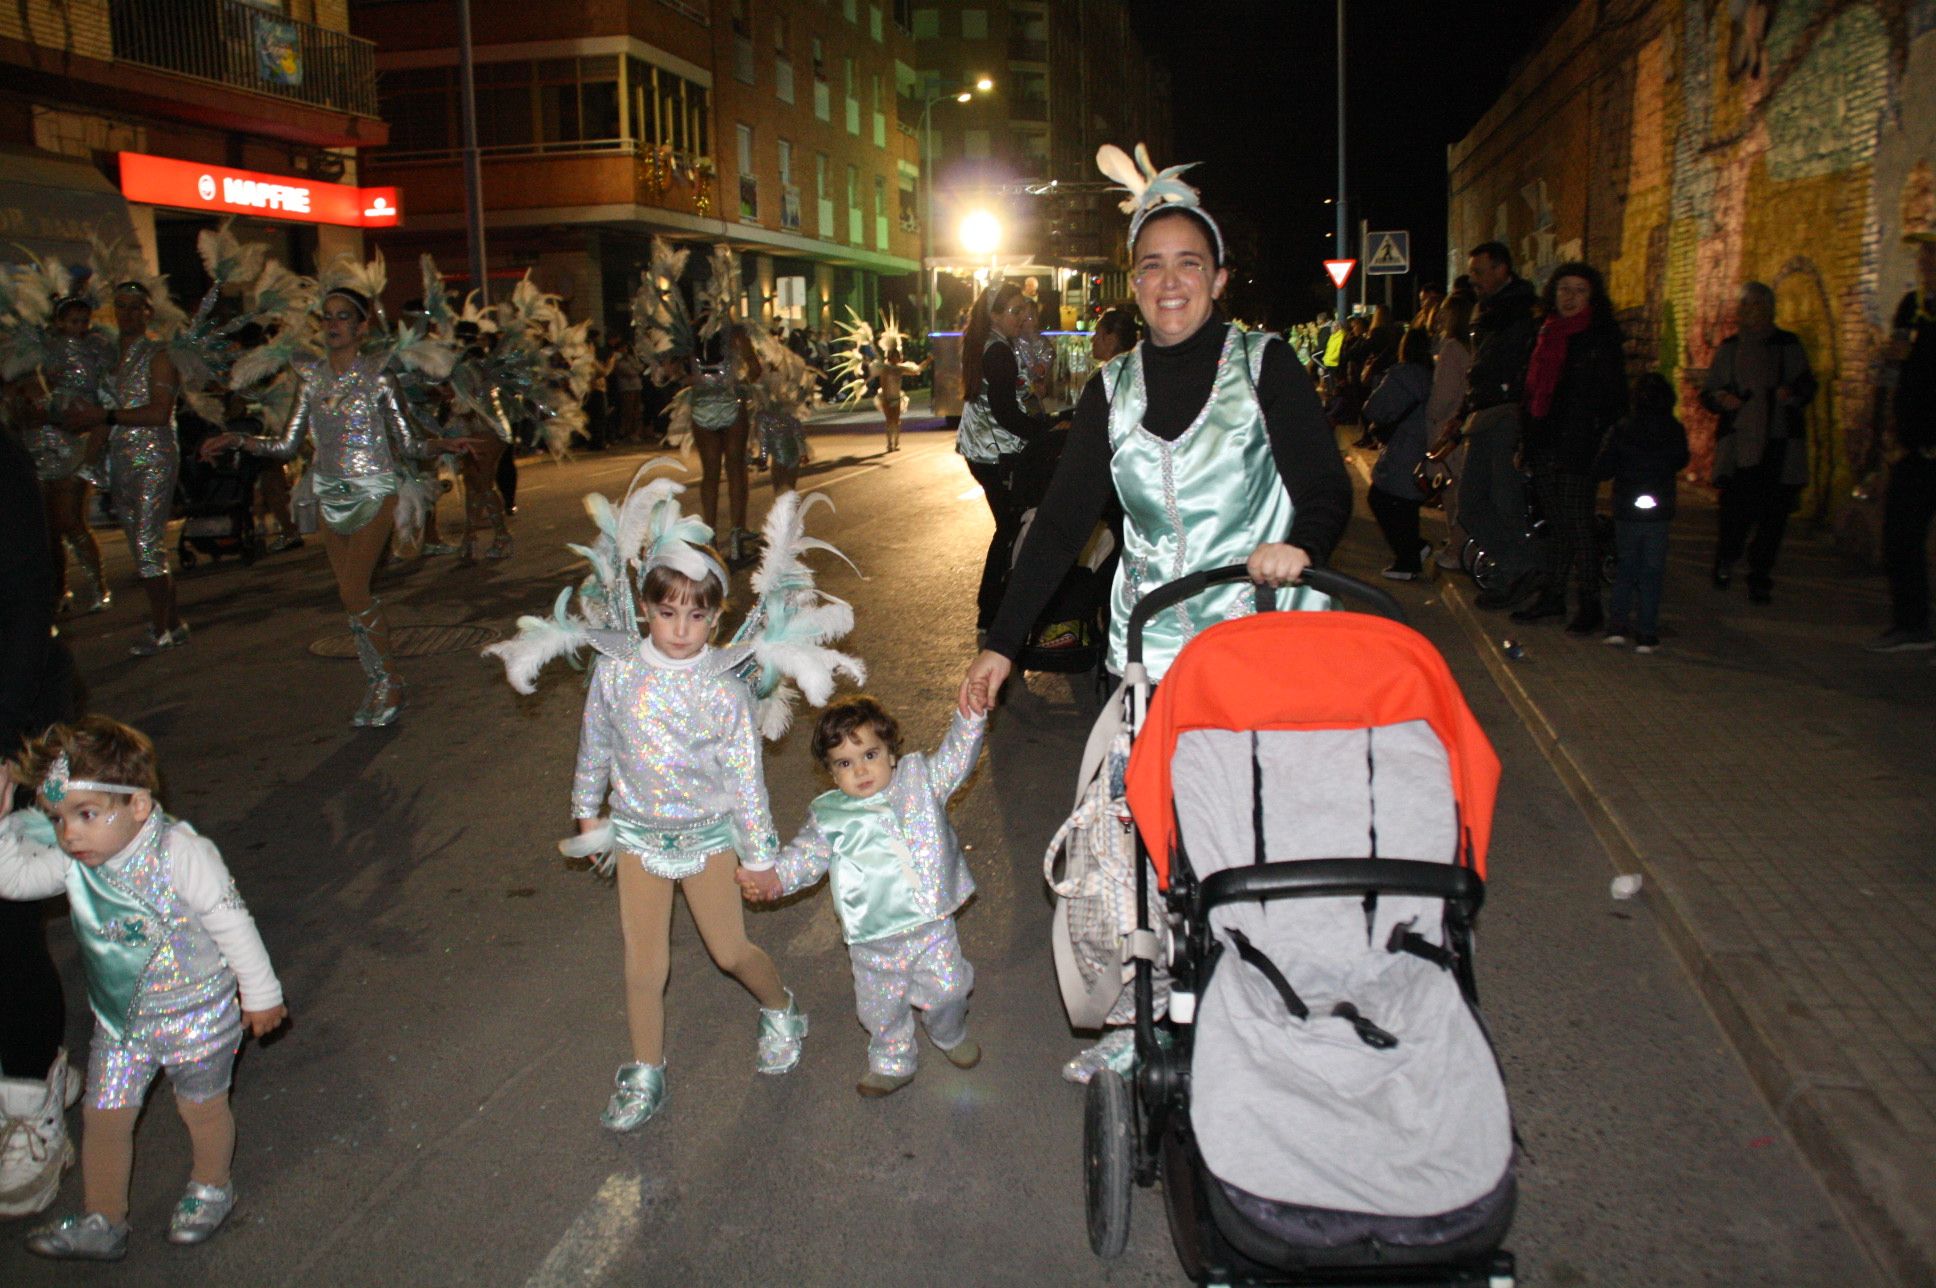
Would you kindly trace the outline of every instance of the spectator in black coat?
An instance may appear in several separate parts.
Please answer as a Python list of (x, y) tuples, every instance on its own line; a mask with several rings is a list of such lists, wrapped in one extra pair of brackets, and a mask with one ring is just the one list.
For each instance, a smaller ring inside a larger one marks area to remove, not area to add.
[(1488, 242), (1473, 249), (1468, 260), (1470, 285), (1480, 300), (1471, 331), (1472, 360), (1467, 379), (1465, 439), (1467, 453), (1456, 502), (1462, 525), (1486, 552), (1497, 569), (1500, 584), (1477, 597), (1480, 606), (1491, 609), (1509, 608), (1532, 591), (1539, 567), (1526, 533), (1528, 509), (1523, 478), (1514, 462), (1520, 440), (1519, 405), (1527, 365), (1539, 328), (1533, 310), (1538, 299), (1530, 285), (1514, 273), (1511, 252), (1500, 242)]
[(1658, 616), (1664, 581), (1670, 527), (1677, 508), (1677, 475), (1690, 461), (1686, 429), (1674, 415), (1675, 390), (1662, 375), (1650, 371), (1633, 382), (1632, 413), (1612, 428), (1595, 464), (1598, 479), (1611, 479), (1618, 568), (1611, 597), (1609, 628), (1604, 642), (1617, 646), (1627, 642), (1630, 623), (1635, 653), (1652, 653), (1659, 647)]
[(1524, 393), (1525, 455), (1549, 533), (1542, 559), (1543, 586), (1537, 601), (1512, 615), (1521, 622), (1565, 615), (1569, 575), (1575, 588), (1576, 612), (1566, 630), (1580, 636), (1598, 633), (1604, 622), (1600, 598), (1601, 556), (1595, 531), (1596, 457), (1608, 429), (1627, 412), (1627, 394), (1622, 337), (1599, 272), (1583, 262), (1562, 263), (1549, 278), (1543, 295), (1544, 319), (1526, 372)]
[(1865, 646), (1873, 652), (1927, 651), (1936, 647), (1931, 620), (1927, 541), (1932, 516), (1936, 516), (1936, 233), (1917, 233), (1919, 283), (1898, 303), (1887, 359), (1896, 366), (1897, 382), (1893, 404), (1895, 445), (1901, 454), (1890, 467), (1883, 520), (1883, 557), (1889, 580), (1892, 626)]

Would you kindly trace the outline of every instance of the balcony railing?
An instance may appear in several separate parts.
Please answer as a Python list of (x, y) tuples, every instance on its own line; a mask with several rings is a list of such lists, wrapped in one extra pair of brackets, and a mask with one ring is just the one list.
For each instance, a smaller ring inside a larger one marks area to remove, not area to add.
[(280, 15), (240, 0), (109, 0), (113, 56), (118, 60), (251, 92), (372, 118), (378, 116), (373, 42)]

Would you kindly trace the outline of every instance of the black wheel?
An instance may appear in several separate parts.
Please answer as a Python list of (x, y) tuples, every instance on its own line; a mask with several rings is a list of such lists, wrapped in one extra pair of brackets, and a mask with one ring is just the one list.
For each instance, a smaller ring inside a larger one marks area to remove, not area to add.
[(1132, 1116), (1129, 1087), (1123, 1078), (1112, 1070), (1104, 1069), (1092, 1074), (1085, 1097), (1084, 1156), (1086, 1212), (1089, 1240), (1094, 1254), (1110, 1259), (1122, 1254), (1128, 1239), (1133, 1165)]
[(189, 569), (195, 567), (200, 558), (192, 548), (185, 544), (178, 548), (178, 556), (184, 569)]
[(1461, 569), (1469, 575), (1473, 574), (1478, 558), (1483, 551), (1476, 538), (1468, 537), (1461, 547), (1459, 556)]
[(1503, 579), (1497, 560), (1490, 554), (1482, 550), (1475, 550), (1472, 560), (1471, 574), (1476, 584), (1483, 590), (1503, 589)]

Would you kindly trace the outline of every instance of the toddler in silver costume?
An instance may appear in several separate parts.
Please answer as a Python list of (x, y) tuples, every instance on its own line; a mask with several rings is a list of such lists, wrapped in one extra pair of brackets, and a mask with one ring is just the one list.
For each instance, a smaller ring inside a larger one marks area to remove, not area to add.
[(33, 1232), (26, 1245), (35, 1254), (60, 1259), (118, 1260), (126, 1253), (128, 1196), (135, 1123), (155, 1075), (166, 1071), (194, 1149), (189, 1183), (170, 1220), (170, 1241), (197, 1244), (215, 1233), (235, 1205), (236, 1191), (230, 1175), (235, 1127), (228, 1101), (231, 1072), (245, 1031), (266, 1036), (287, 1018), (280, 986), (250, 914), (214, 845), (186, 823), (166, 816), (154, 799), (158, 778), (152, 743), (137, 731), (104, 717), (90, 716), (29, 743), (17, 769), (22, 782), (39, 782), (40, 809), (11, 813), (15, 769), (0, 765), (0, 882), (0, 898), (38, 899), (66, 893), (87, 976), (89, 997), (96, 1020), (87, 1076), (82, 1156), (86, 1211)]
[(915, 1010), (921, 1011), (930, 1039), (956, 1067), (971, 1068), (981, 1060), (980, 1045), (967, 1037), (966, 1016), (975, 974), (961, 951), (953, 915), (975, 891), (964, 853), (947, 816), (947, 804), (976, 764), (985, 731), (985, 716), (958, 714), (932, 758), (916, 752), (901, 758), (899, 726), (876, 699), (860, 695), (832, 703), (818, 721), (812, 744), (815, 757), (838, 785), (812, 801), (810, 822), (781, 852), (772, 874), (749, 873), (741, 879), (749, 900), (764, 901), (808, 887), (827, 874), (854, 971), (859, 1018), (870, 1034), (868, 1071), (856, 1088), (863, 1097), (884, 1097), (910, 1083), (916, 1067)]

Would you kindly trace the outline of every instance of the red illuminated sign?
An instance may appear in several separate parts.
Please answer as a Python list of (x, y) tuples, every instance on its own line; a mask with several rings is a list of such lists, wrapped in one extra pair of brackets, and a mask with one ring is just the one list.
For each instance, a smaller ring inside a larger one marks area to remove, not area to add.
[(366, 188), (242, 170), (128, 152), (119, 153), (122, 194), (129, 200), (151, 204), (222, 212), (298, 222), (374, 228), (399, 226), (401, 217), (399, 189), (392, 187)]
[(1357, 259), (1328, 259), (1323, 262), (1327, 273), (1333, 281), (1336, 288), (1342, 290), (1357, 266)]

